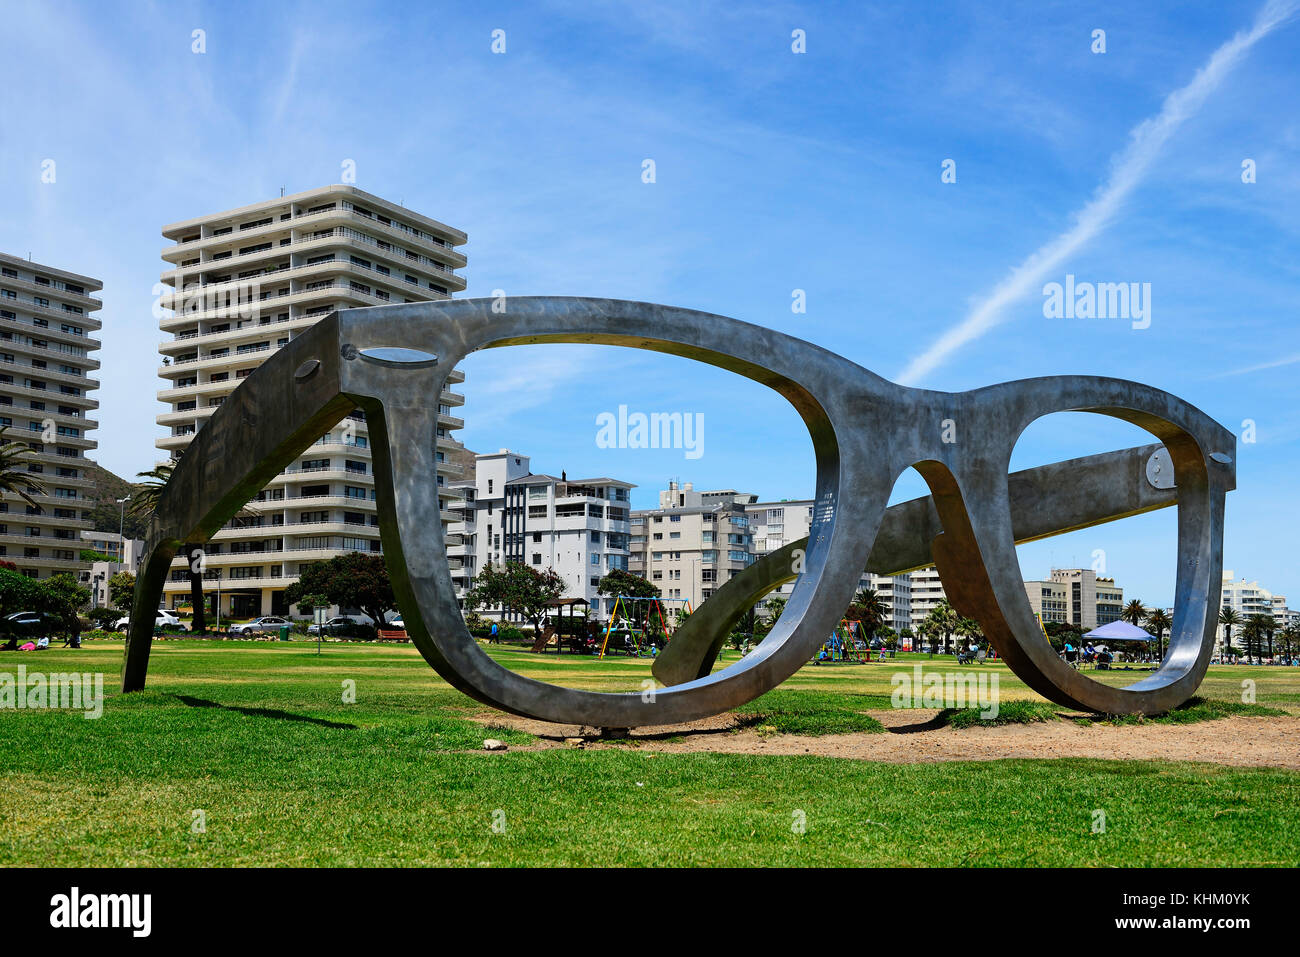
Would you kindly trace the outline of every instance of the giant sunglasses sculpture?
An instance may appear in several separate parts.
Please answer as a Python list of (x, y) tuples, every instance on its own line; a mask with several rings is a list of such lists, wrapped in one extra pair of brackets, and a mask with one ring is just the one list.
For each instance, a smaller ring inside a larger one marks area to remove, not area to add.
[[(346, 310), (330, 315), (280, 349), (230, 395), (191, 443), (162, 494), (151, 523), (146, 562), (139, 576), (125, 655), (123, 691), (144, 688), (156, 607), (181, 543), (205, 543), (262, 487), (356, 407), (365, 412), (371, 446), (383, 551), (408, 633), (425, 660), (448, 682), (477, 700), (507, 712), (560, 723), (619, 728), (674, 724), (718, 714), (756, 698), (784, 681), (810, 659), (852, 600), (864, 567), (885, 575), (936, 564), (954, 609), (976, 620), (1009, 667), (1039, 694), (1068, 707), (1116, 714), (1163, 713), (1190, 698), (1204, 676), (1214, 644), (1220, 595), (1225, 493), (1235, 487), (1235, 436), (1194, 407), (1158, 389), (1110, 378), (1062, 376), (1009, 382), (959, 394), (901, 387), (808, 342), (733, 319), (661, 305), (605, 299), (525, 297), (508, 300), (470, 299)], [(517, 675), (488, 658), (469, 633), (457, 603), (446, 557), (436, 483), (435, 436), (438, 400), (451, 370), (471, 351), (511, 345), (560, 342), (618, 345), (683, 356), (734, 372), (775, 389), (792, 404), (808, 428), (817, 460), (816, 501), (810, 536), (760, 560), (729, 582), (689, 617), (655, 663), (654, 673), (666, 687), (647, 692), (597, 693), (556, 686)], [(1173, 505), (1179, 510), (1176, 600), (1168, 652), (1157, 670), (1126, 688), (1104, 685), (1071, 668), (1052, 650), (1031, 608), (1020, 575), (1015, 544)], [(1025, 427), (1042, 416), (1068, 410), (1095, 412), (1129, 421), (1154, 434), (1159, 443), (1009, 474), (1011, 452)], [(797, 578), (781, 619), (754, 651), (722, 671), (712, 671), (723, 640), (738, 617), (768, 590)], [(921, 473), (932, 495), (888, 507), (895, 480), (911, 466)]]

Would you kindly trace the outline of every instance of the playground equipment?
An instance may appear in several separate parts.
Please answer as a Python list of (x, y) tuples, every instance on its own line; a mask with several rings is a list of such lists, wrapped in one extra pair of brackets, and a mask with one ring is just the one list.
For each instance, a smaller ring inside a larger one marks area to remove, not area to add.
[(543, 619), (535, 640), (529, 651), (536, 653), (544, 652), (547, 646), (554, 642), (558, 653), (562, 652), (566, 644), (575, 652), (585, 650), (588, 638), (588, 624), (586, 618), (575, 615), (575, 609), (577, 605), (587, 606), (589, 602), (580, 598), (552, 600), (547, 606), (558, 610), (553, 618), (549, 612)]
[[(692, 611), (689, 600), (655, 597), (617, 595), (608, 621), (599, 654), (603, 660), (611, 637), (618, 634), (622, 639), (622, 646), (616, 649), (640, 656), (647, 634), (663, 634), (666, 638), (670, 638), (675, 625), (671, 629), (664, 611), (664, 603), (680, 603), (688, 614)], [(636, 615), (637, 603), (646, 603), (643, 615)]]
[(841, 619), (832, 634), (820, 648), (814, 659), (817, 662), (846, 662), (853, 661), (866, 664), (870, 659), (870, 651), (861, 635), (860, 621)]

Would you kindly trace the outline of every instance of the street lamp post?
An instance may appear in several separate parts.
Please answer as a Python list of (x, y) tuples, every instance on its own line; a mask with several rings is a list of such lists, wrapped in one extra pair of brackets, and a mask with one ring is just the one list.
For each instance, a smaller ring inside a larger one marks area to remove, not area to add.
[(132, 499), (130, 494), (125, 497), (116, 500), (120, 508), (119, 535), (119, 546), (121, 549), (121, 557), (124, 564), (125, 560), (124, 531), (124, 514), (125, 504)]

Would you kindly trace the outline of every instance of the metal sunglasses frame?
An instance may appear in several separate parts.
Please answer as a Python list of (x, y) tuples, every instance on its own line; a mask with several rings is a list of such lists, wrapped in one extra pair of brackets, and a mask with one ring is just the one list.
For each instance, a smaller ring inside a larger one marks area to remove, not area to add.
[[(1029, 687), (1065, 706), (1107, 713), (1160, 713), (1191, 697), (1208, 667), (1218, 625), (1225, 493), (1235, 487), (1235, 436), (1195, 407), (1157, 388), (1110, 378), (1067, 376), (1021, 380), (954, 394), (900, 386), (812, 343), (735, 319), (657, 304), (571, 297), (518, 297), (401, 304), (336, 312), (289, 342), (240, 384), (194, 438), (160, 497), (135, 595), (123, 673), (124, 692), (145, 684), (154, 617), (172, 561), (183, 543), (205, 543), (261, 488), (356, 407), (366, 412), (383, 550), (408, 633), (425, 660), (454, 687), (497, 709), (547, 721), (612, 728), (676, 724), (731, 710), (777, 686), (810, 660), (852, 599), (865, 566), (892, 572), (935, 563), (957, 612), (978, 620), (994, 648)], [(748, 596), (796, 575), (790, 547), (756, 564), (704, 603), (670, 644), (656, 671), (670, 686), (643, 692), (598, 693), (551, 685), (516, 674), (493, 661), (469, 635), (455, 596), (444, 546), (434, 452), (438, 399), (454, 366), (473, 351), (512, 345), (562, 342), (618, 345), (677, 355), (726, 369), (772, 388), (793, 405), (809, 430), (817, 465), (814, 517), (795, 586), (775, 629), (741, 661), (711, 674), (717, 647)], [(1068, 666), (1051, 648), (1024, 592), (1015, 544), (1174, 504), (1178, 506), (1178, 563), (1175, 608), (1168, 652), (1158, 670), (1125, 689), (1102, 684)], [(1155, 435), (1156, 444), (1009, 474), (1010, 455), (1026, 426), (1042, 416), (1074, 409), (1128, 420)], [(914, 466), (931, 488), (931, 496), (888, 507), (896, 478)], [(944, 421), (955, 424), (957, 441), (943, 441)]]

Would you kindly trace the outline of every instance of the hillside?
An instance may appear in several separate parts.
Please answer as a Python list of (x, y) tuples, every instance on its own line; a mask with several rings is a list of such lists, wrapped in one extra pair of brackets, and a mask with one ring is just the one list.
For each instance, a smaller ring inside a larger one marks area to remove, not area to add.
[[(95, 483), (94, 488), (88, 493), (94, 504), (89, 513), (95, 531), (118, 533), (120, 517), (117, 500), (131, 494), (136, 486), (97, 464), (86, 462), (85, 476)], [(146, 530), (146, 523), (143, 518), (132, 516), (128, 510), (125, 516), (125, 533), (130, 537), (143, 538)]]

